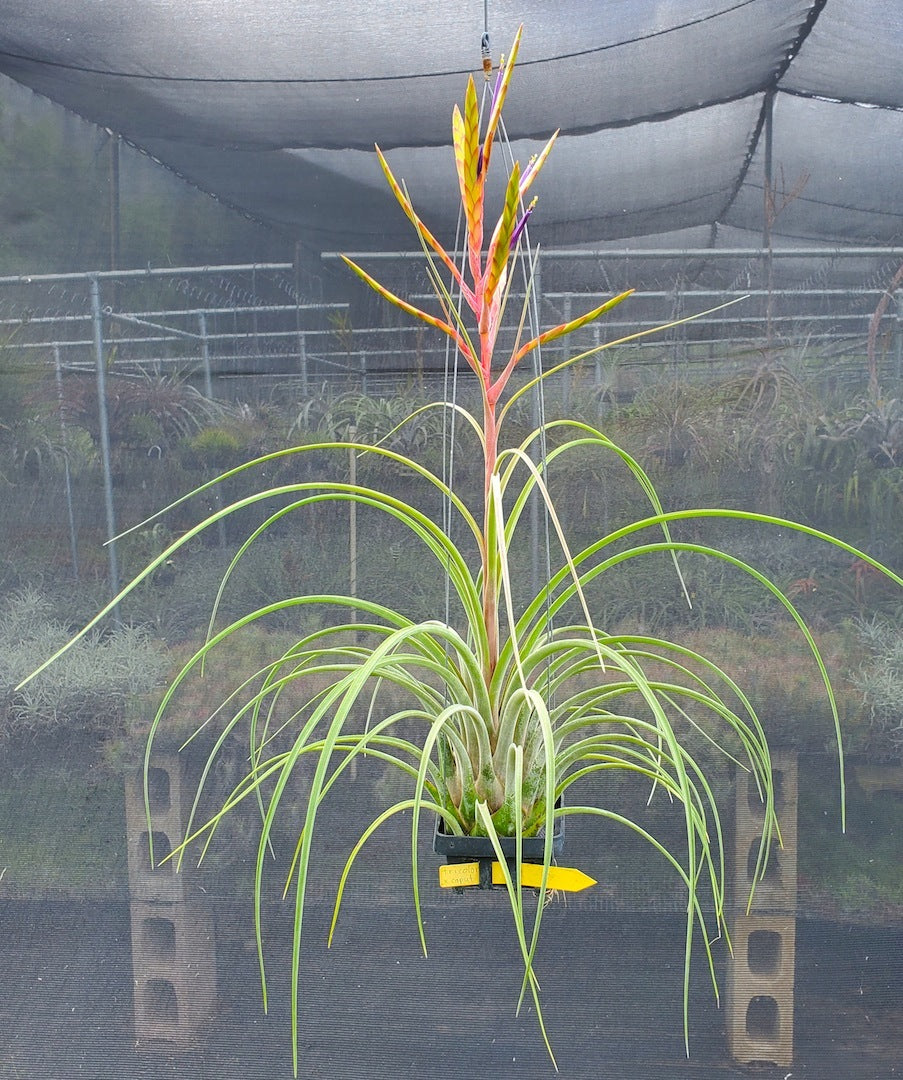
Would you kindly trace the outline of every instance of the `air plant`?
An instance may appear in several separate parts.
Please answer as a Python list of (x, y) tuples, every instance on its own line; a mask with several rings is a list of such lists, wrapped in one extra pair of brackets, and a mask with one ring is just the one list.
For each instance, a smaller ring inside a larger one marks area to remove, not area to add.
[[(417, 233), (437, 299), (438, 315), (399, 298), (349, 259), (350, 268), (390, 303), (446, 335), (473, 373), (481, 394), (482, 416), (474, 416), (455, 403), (437, 403), (474, 431), (483, 455), (484, 481), (476, 508), (433, 471), (384, 445), (333, 441), (275, 451), (223, 474), (214, 484), (250, 469), (264, 470), (286, 456), (326, 450), (383, 456), (442, 493), (455, 529), (380, 489), (339, 481), (305, 481), (264, 488), (210, 514), (159, 555), (96, 619), (95, 623), (177, 549), (230, 515), (264, 505), (263, 519), (239, 548), (221, 583), (219, 601), (237, 564), (257, 541), (288, 516), (325, 502), (340, 500), (383, 512), (418, 540), (449, 584), (455, 607), (448, 617), (417, 622), (373, 599), (321, 594), (278, 598), (217, 630), (215, 604), (209, 636), (166, 691), (152, 726), (144, 759), (146, 776), (156, 736), (181, 683), (215, 655), (218, 645), (247, 625), (286, 609), (328, 604), (339, 614), (335, 623), (307, 633), (222, 703), (218, 733), (200, 779), (181, 852), (199, 840), (205, 852), (225, 816), (248, 799), (258, 802), (261, 820), (254, 883), (255, 922), (264, 1001), (267, 993), (262, 941), (262, 888), (266, 857), (277, 819), (292, 806), (289, 783), (305, 758), (313, 765), (285, 890), (295, 892), (291, 979), (293, 1054), (297, 1070), (299, 953), (318, 811), (342, 775), (363, 756), (396, 766), (411, 784), (408, 795), (381, 810), (353, 846), (338, 884), (330, 941), (348, 877), (364, 844), (389, 818), (410, 813), (412, 896), (422, 945), (427, 950), (419, 900), (418, 837), (424, 814), (435, 815), (447, 833), (489, 837), (501, 868), (525, 971), (519, 1000), (531, 995), (550, 1055), (534, 965), (558, 820), (577, 814), (627, 827), (654, 847), (682, 880), (687, 892), (684, 997), (685, 1038), (691, 945), (698, 925), (714, 983), (713, 939), (725, 930), (725, 879), (721, 821), (710, 779), (692, 749), (700, 735), (736, 765), (751, 771), (764, 804), (764, 828), (757, 869), (764, 874), (770, 845), (779, 838), (768, 743), (752, 703), (724, 670), (687, 646), (638, 633), (612, 633), (594, 623), (586, 593), (624, 561), (663, 552), (672, 558), (679, 581), (682, 551), (716, 558), (756, 580), (795, 621), (818, 666), (842, 754), (836, 704), (825, 664), (793, 601), (754, 566), (719, 549), (675, 540), (670, 526), (686, 518), (730, 518), (788, 527), (835, 544), (902, 582), (864, 553), (811, 528), (758, 513), (712, 509), (665, 513), (649, 477), (634, 458), (590, 424), (550, 421), (515, 446), (501, 439), (511, 407), (547, 376), (589, 355), (584, 352), (513, 387), (512, 375), (541, 346), (597, 320), (628, 297), (629, 291), (605, 300), (578, 318), (540, 333), (526, 330), (535, 258), (526, 249), (529, 192), (553, 148), (555, 134), (523, 170), (516, 162), (509, 172), (500, 214), (490, 232), (486, 224), (487, 180), (520, 41), (520, 30), (496, 80), (486, 118), (472, 78), (453, 116), (454, 155), (466, 228), (466, 256), (460, 267), (424, 223), (378, 147), (378, 158), (392, 191)], [(604, 535), (586, 549), (572, 552), (545, 482), (548, 470), (562, 456), (589, 448), (616, 455), (649, 501), (649, 516)], [(635, 819), (578, 798), (582, 782), (614, 770), (664, 792), (681, 811), (686, 843), (674, 849)], [(561, 559), (535, 596), (516, 611), (509, 555), (531, 495), (544, 502)], [(201, 794), (224, 743), (242, 727), (248, 742), (249, 766), (245, 777), (207, 820), (200, 817)], [(515, 345), (499, 359), (496, 349), (517, 261), (525, 267), (527, 299), (516, 321)], [(522, 885), (523, 840), (542, 837), (542, 869), (535, 906)], [(535, 463), (530, 451), (553, 429), (557, 444)], [(292, 687), (290, 717), (277, 716), (277, 705)], [(505, 859), (500, 841), (512, 837), (516, 856)]]

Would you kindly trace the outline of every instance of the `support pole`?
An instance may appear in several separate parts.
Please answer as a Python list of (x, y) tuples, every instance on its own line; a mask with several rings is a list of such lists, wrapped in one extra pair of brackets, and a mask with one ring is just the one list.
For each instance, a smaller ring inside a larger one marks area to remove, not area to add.
[[(540, 556), (540, 513), (541, 497), (539, 492), (535, 487), (530, 496), (530, 508), (529, 512), (531, 547), (531, 596), (537, 596), (545, 579)], [(537, 314), (537, 325), (534, 332), (539, 333), (542, 314), (542, 284), (540, 256), (537, 256), (533, 280), (533, 309)], [(538, 429), (545, 419), (543, 405), (543, 384), (539, 380), (531, 391), (532, 422), (534, 430)], [(542, 372), (542, 350), (537, 348), (534, 352), (534, 376), (540, 376)]]
[(773, 187), (773, 117), (774, 93), (771, 89), (766, 94), (763, 137), (764, 137), (764, 176), (765, 200), (763, 222), (762, 247), (766, 253), (771, 245), (772, 208), (768, 207)]
[(308, 370), (308, 362), (306, 348), (306, 338), (302, 330), (301, 307), (301, 269), (302, 247), (301, 242), (297, 241), (295, 245), (293, 262), (294, 270), (294, 289), (296, 328), (298, 335), (298, 354), (302, 396), (306, 401), (309, 397)]
[[(597, 322), (593, 327), (593, 346), (596, 351), (594, 354), (594, 383), (596, 394), (600, 396), (602, 392), (603, 380), (603, 366), (601, 354), (599, 347), (601, 343), (601, 332)], [(601, 402), (601, 395), (599, 401)]]
[(774, 93), (773, 89), (766, 93), (764, 124), (764, 172), (763, 237), (764, 273), (766, 296), (765, 325), (766, 337), (766, 355), (770, 357), (773, 335), (774, 265), (772, 243), (772, 230), (776, 215), (776, 196), (773, 174), (773, 121)]
[[(89, 278), (92, 313), (99, 423), (100, 446), (103, 471), (106, 520), (109, 581), (112, 595), (117, 595), (119, 591), (119, 572), (115, 538), (117, 532), (114, 511), (109, 427), (106, 396), (105, 362), (103, 335), (103, 321), (98, 280), (95, 275)], [(112, 613), (117, 624), (121, 623), (118, 604)]]
[[(565, 414), (569, 413), (572, 381), (572, 367), (565, 367), (561, 372), (561, 399), (562, 409)], [(570, 293), (564, 297), (564, 305), (563, 322), (570, 323), (572, 316), (572, 297)], [(563, 340), (563, 350), (562, 363), (571, 359), (571, 338), (568, 334)]]
[[(349, 594), (352, 599), (357, 599), (357, 573), (358, 569), (357, 546), (357, 500), (351, 499), (349, 505)], [(349, 451), (349, 483), (353, 488), (356, 484), (356, 452), (352, 447)], [(356, 439), (356, 427), (352, 425), (349, 429), (349, 441), (353, 443)], [(351, 621), (353, 625), (357, 623), (357, 608), (351, 607)]]
[(109, 267), (111, 271), (119, 270), (120, 261), (120, 135), (110, 132), (110, 238)]
[[(352, 599), (357, 599), (357, 576), (358, 568), (357, 545), (357, 503), (353, 498), (349, 505), (349, 594)], [(356, 451), (352, 448), (349, 452), (349, 484), (353, 487), (356, 483)], [(357, 781), (358, 771), (358, 757), (353, 757), (350, 767), (350, 778), (352, 782)], [(358, 611), (353, 605), (350, 609), (351, 624), (356, 627), (358, 619)], [(356, 439), (356, 428), (353, 424), (349, 430), (349, 441), (353, 443)], [(352, 634), (354, 646), (358, 644), (359, 636), (356, 628)]]
[[(204, 380), (205, 397), (209, 400), (213, 400), (212, 376), (209, 351), (209, 341), (207, 331), (206, 313), (202, 311), (198, 313), (199, 333)], [(218, 537), (220, 549), (225, 548), (227, 539), (224, 519), (219, 519), (218, 524)], [(214, 491), (214, 500), (216, 509), (220, 510), (223, 504), (220, 486), (215, 486)]]
[(54, 342), (52, 347), (54, 357), (55, 377), (60, 413), (60, 426), (64, 460), (64, 474), (71, 557), (73, 573), (73, 577), (77, 581), (79, 577), (77, 542), (77, 535), (75, 526), (68, 447), (67, 427), (65, 417), (65, 408), (61, 368), (61, 361), (59, 344)]
[[(110, 237), (109, 260), (109, 268), (111, 272), (119, 270), (121, 259), (121, 195), (120, 151), (121, 139), (119, 135), (110, 131), (109, 207), (109, 233)], [(111, 304), (114, 311), (119, 309), (119, 283), (114, 280), (111, 296)]]
[(213, 400), (213, 392), (209, 348), (209, 343), (207, 333), (207, 326), (206, 315), (203, 311), (198, 313), (199, 333), (201, 344), (201, 351), (204, 380), (205, 395), (209, 400)]
[(301, 385), (302, 395), (305, 401), (309, 399), (308, 362), (306, 348), (306, 338), (304, 333), (299, 331), (298, 334), (298, 346), (299, 366), (301, 377)]

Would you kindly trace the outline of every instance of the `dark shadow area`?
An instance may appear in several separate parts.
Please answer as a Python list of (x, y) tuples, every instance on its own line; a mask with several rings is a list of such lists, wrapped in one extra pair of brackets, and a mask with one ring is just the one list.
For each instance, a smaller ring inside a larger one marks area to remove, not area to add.
[[(901, 933), (800, 921), (798, 933), (795, 1064), (792, 1069), (730, 1063), (724, 1043), (723, 1016), (712, 1001), (704, 967), (697, 963), (691, 985), (691, 1057), (684, 1055), (681, 1015), (682, 923), (672, 917), (639, 918), (568, 912), (563, 904), (549, 907), (539, 965), (548, 1028), (563, 1076), (589, 1080), (600, 1076), (660, 1080), (677, 1075), (693, 1080), (734, 1077), (879, 1078), (897, 1076), (903, 976)], [(302, 960), (300, 1045), (302, 1077), (438, 1077), (460, 1080), (480, 1074), (541, 1080), (553, 1076), (530, 1005), (514, 1016), (521, 972), (504, 908), (495, 894), (457, 899), (426, 911), (430, 958), (419, 955), (411, 911), (399, 906), (356, 905), (348, 911), (331, 952), (324, 947), (328, 910), (313, 908)], [(214, 1027), (193, 1051), (134, 1046), (128, 910), (123, 905), (5, 901), (0, 908), (0, 936), (5, 944), (4, 978), (0, 995), (0, 1077), (83, 1077), (94, 1080), (245, 1077), (250, 1080), (291, 1076), (286, 978), (291, 931), (287, 919), (270, 919), (267, 939), (271, 962), (271, 1012), (262, 1014), (249, 911), (218, 911), (219, 924), (247, 930), (247, 941), (233, 934), (219, 951), (219, 1007)], [(485, 907), (478, 922), (472, 919), (474, 905)]]

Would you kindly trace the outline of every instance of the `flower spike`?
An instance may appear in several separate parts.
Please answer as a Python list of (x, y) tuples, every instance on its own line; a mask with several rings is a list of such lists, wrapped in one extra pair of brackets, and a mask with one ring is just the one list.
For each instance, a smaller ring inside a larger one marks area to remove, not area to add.
[(497, 400), (518, 363), (533, 350), (549, 342), (579, 329), (603, 315), (628, 298), (636, 290), (630, 289), (615, 296), (596, 308), (575, 319), (550, 329), (528, 341), (516, 351), (492, 386), (492, 400)]
[(473, 79), (469, 78), (467, 86), (463, 116), (456, 104), (453, 113), (453, 139), (457, 172), (468, 233), (467, 243), (470, 259), (471, 272), (475, 282), (481, 275), (480, 256), (483, 240), (483, 200), (485, 168), (488, 163), (484, 160), (482, 176), (477, 172), (480, 154), (479, 133), (479, 105)]

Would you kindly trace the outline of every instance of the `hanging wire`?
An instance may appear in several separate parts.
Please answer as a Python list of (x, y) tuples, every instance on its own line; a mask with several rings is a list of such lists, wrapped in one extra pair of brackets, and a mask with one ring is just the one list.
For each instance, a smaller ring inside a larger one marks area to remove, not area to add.
[[(552, 575), (551, 558), (551, 531), (549, 511), (538, 490), (534, 489), (531, 499), (531, 544), (532, 588), (534, 595), (539, 592), (540, 584), (538, 538), (538, 516), (542, 507), (544, 555), (545, 615), (547, 628), (552, 628), (550, 579)], [(539, 293), (542, 287), (539, 261), (535, 259), (535, 274), (533, 250), (529, 235), (529, 225), (525, 222), (521, 238), (521, 247), (517, 257), (521, 270), (528, 307), (528, 319), (531, 325), (531, 336), (539, 337), (541, 321)], [(545, 381), (542, 377), (543, 369), (542, 347), (538, 344), (532, 353), (533, 377), (536, 381), (532, 391), (534, 428), (539, 431), (539, 470), (547, 484), (548, 449), (546, 427)], [(513, 168), (514, 158), (504, 119), (499, 117), (499, 131), (506, 162), (509, 169)], [(551, 668), (547, 665), (547, 680), (551, 680)], [(521, 201), (520, 212), (526, 216), (526, 209)]]
[[(442, 410), (443, 480), (449, 493), (453, 490), (455, 458), (459, 363), (460, 351), (457, 346), (453, 348), (450, 340), (446, 338), (443, 377), (443, 401), (447, 404)], [(443, 497), (443, 530), (450, 540), (454, 518), (450, 493)], [(461, 264), (459, 268), (463, 276), (465, 255), (461, 241), (463, 207), (459, 205), (455, 237), (455, 253), (460, 252)], [(445, 579), (445, 624), (449, 625), (451, 614), (451, 580), (450, 567), (447, 563)], [(459, 320), (462, 316), (463, 294), (457, 288), (456, 303)]]

